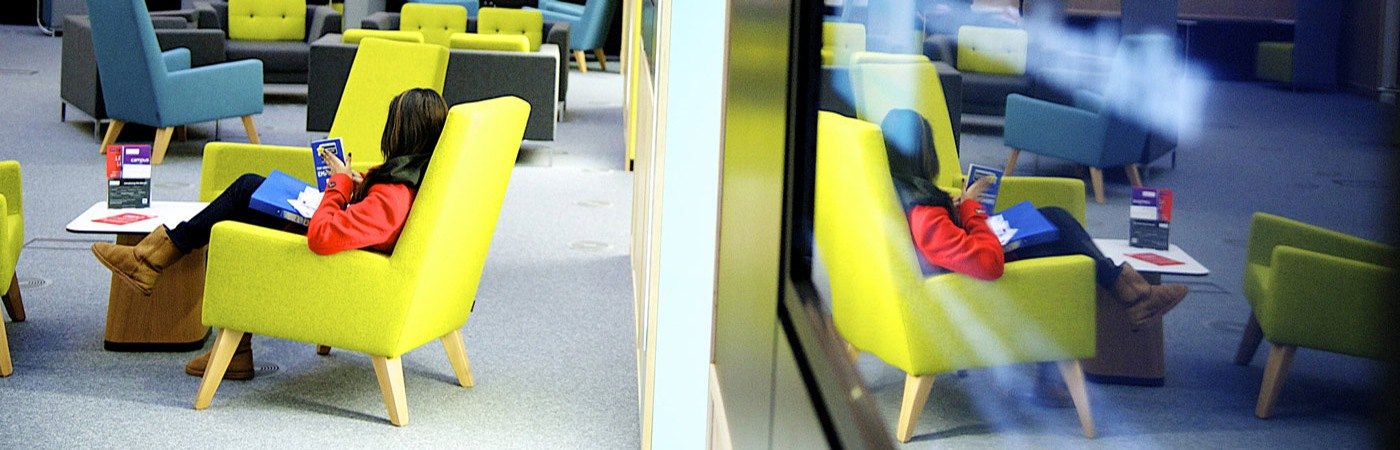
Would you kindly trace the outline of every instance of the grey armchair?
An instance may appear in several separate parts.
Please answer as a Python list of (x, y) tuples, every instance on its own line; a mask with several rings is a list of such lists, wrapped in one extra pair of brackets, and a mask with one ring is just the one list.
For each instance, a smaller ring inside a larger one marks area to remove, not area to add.
[[(524, 138), (534, 140), (553, 140), (558, 116), (561, 80), (559, 68), (562, 64), (557, 44), (544, 43), (538, 51), (525, 53), (450, 49), (445, 85), (442, 93), (449, 106), (507, 95), (517, 96), (531, 104)], [(312, 44), (310, 55), (311, 70), (307, 103), (307, 131), (330, 131), (351, 66), (359, 47), (356, 43), (343, 43), (341, 34), (328, 34)], [(468, 29), (475, 30), (473, 20)], [(567, 26), (561, 31), (567, 35)]]
[[(558, 100), (562, 105), (561, 115), (567, 109), (566, 96), (568, 89), (568, 56), (567, 52), (570, 47), (571, 24), (564, 22), (552, 22), (545, 20), (543, 34), (545, 43), (554, 44), (558, 47), (560, 66), (558, 80)], [(384, 30), (400, 30), (400, 13), (380, 11), (372, 14), (361, 21), (361, 28)], [(466, 32), (477, 32), (476, 16), (469, 16), (466, 28)], [(450, 67), (448, 82), (452, 80)], [(329, 124), (330, 120), (326, 119), (324, 123)], [(333, 106), (329, 111), (333, 114)], [(526, 139), (534, 139), (527, 136)]]
[[(61, 119), (67, 121), (67, 108), (71, 105), (94, 119), (94, 136), (96, 140), (100, 122), (109, 118), (106, 110), (93, 46), (91, 24), (88, 16), (66, 16), (63, 29), (60, 77)], [(186, 48), (190, 50), (191, 65), (196, 67), (225, 61), (224, 36), (217, 30), (194, 29), (195, 10), (152, 12), (151, 17), (159, 46), (162, 51), (178, 48)]]
[[(227, 60), (258, 59), (263, 61), (264, 81), (268, 83), (307, 83), (310, 45), (323, 35), (340, 32), (342, 27), (342, 15), (327, 5), (316, 5), (308, 4), (306, 12), (306, 39), (302, 41), (250, 41), (229, 39), (224, 44)], [(198, 28), (219, 31), (228, 37), (228, 2), (215, 1), (195, 4)]]

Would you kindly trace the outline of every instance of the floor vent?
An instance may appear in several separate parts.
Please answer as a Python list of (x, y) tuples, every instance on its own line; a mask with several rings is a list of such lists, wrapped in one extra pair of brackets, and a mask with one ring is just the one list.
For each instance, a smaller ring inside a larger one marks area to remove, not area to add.
[(18, 285), (23, 289), (28, 290), (28, 289), (45, 287), (51, 285), (52, 281), (47, 279), (35, 277), (18, 277)]
[(0, 68), (0, 75), (32, 76), (38, 74), (39, 70), (22, 69)]

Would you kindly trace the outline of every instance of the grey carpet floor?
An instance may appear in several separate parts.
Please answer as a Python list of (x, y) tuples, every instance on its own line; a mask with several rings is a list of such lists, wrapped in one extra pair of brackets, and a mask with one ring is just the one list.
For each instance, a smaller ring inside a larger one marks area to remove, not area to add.
[[(201, 446), (254, 448), (321, 447), (636, 448), (639, 438), (628, 247), (631, 174), (622, 170), (621, 77), (616, 73), (572, 73), (567, 115), (554, 142), (526, 142), (512, 178), (473, 312), (463, 330), (477, 384), (468, 390), (457, 386), (441, 345), (433, 342), (404, 356), (410, 425), (400, 429), (389, 424), (368, 357), (340, 350), (322, 358), (308, 345), (261, 337), (255, 339), (256, 380), (223, 383), (208, 411), (190, 408), (199, 379), (182, 374), (182, 366), (197, 353), (115, 353), (102, 350), (109, 275), (86, 248), (110, 236), (67, 234), (64, 224), (104, 196), (103, 167), (89, 117), (70, 107), (66, 122), (60, 122), (59, 71), (60, 39), (40, 35), (34, 27), (3, 26), (0, 35), (0, 160), (15, 159), (23, 164), (27, 242), (18, 266), (29, 320), (7, 325), (16, 373), (0, 381), (0, 448), (147, 447)], [(164, 164), (154, 168), (154, 200), (196, 200), (202, 147), (216, 135), (214, 123), (191, 125), (187, 142), (173, 142)], [(263, 143), (301, 145), (321, 135), (304, 132), (305, 86), (269, 85), (264, 113), (255, 118)], [(220, 141), (247, 142), (238, 120), (223, 120), (217, 130)]]

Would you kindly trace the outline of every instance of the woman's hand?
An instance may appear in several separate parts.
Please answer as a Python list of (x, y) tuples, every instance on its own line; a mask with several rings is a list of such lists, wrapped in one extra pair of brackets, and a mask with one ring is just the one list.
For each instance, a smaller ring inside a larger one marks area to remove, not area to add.
[(976, 201), (989, 187), (993, 181), (992, 176), (983, 176), (978, 179), (968, 186), (966, 190), (956, 199), (955, 203), (961, 203), (961, 201), (969, 199)]
[(347, 161), (342, 161), (332, 152), (325, 148), (318, 148), (317, 150), (320, 156), (326, 163), (332, 175), (339, 173), (343, 173), (349, 176), (357, 184), (363, 181), (362, 176), (350, 168)]

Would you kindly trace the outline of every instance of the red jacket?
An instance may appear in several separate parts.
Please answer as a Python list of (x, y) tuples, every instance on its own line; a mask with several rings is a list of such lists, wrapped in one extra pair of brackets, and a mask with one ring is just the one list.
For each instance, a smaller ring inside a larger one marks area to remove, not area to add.
[(415, 192), (405, 185), (386, 183), (376, 184), (370, 187), (364, 199), (354, 204), (349, 203), (354, 187), (352, 179), (347, 174), (336, 174), (331, 176), (320, 204), (310, 220), (307, 233), (309, 249), (318, 254), (327, 255), (351, 249), (369, 249), (386, 253), (391, 252), (404, 226)]
[(962, 228), (954, 223), (945, 207), (917, 205), (909, 212), (910, 227), (917, 250), (929, 262), (937, 266), (983, 280), (993, 280), (1002, 276), (1005, 262), (1003, 249), (997, 237), (986, 223), (987, 215), (979, 202), (970, 200), (959, 203), (957, 208)]

